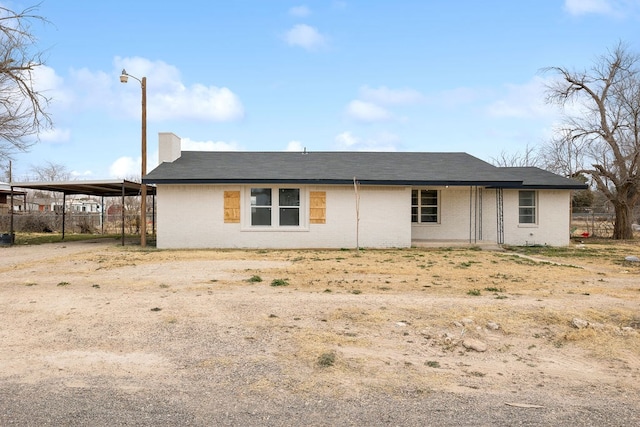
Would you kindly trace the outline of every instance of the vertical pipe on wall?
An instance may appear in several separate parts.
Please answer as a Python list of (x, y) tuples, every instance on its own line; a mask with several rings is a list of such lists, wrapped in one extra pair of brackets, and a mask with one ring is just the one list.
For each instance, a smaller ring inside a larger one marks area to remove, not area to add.
[(359, 252), (359, 223), (360, 215), (359, 217), (360, 198), (359, 194), (358, 183), (355, 176), (354, 175), (353, 181), (354, 185), (355, 197), (356, 219), (356, 252)]
[(498, 244), (504, 244), (504, 229), (503, 204), (504, 206), (503, 197), (503, 188), (496, 188), (496, 217), (497, 225), (496, 223), (497, 230), (497, 234), (496, 239)]
[(472, 219), (473, 215), (472, 211), (473, 201), (473, 188), (471, 185), (469, 188), (469, 239), (469, 243), (473, 242), (472, 241), (472, 233), (473, 221)]

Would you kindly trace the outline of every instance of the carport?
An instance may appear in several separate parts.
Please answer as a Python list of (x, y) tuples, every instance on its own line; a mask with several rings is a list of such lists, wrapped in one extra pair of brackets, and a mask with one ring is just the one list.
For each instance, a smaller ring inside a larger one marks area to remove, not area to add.
[[(90, 181), (87, 180), (83, 181), (37, 182), (10, 182), (12, 194), (15, 188), (29, 189), (45, 191), (58, 192), (63, 193), (62, 212), (62, 238), (64, 241), (65, 233), (65, 225), (66, 195), (83, 195), (101, 197), (102, 199), (101, 205), (104, 206), (104, 197), (121, 197), (122, 203), (121, 233), (122, 237), (122, 245), (125, 245), (125, 220), (124, 205), (126, 196), (140, 196), (142, 184), (136, 182), (125, 180), (100, 180)], [(147, 195), (152, 195), (155, 199), (156, 188), (147, 184)], [(14, 231), (13, 226), (13, 197), (10, 212), (11, 210), (10, 234), (13, 235)], [(155, 200), (152, 204), (153, 214), (153, 232), (155, 232)], [(104, 216), (104, 208), (100, 214)]]

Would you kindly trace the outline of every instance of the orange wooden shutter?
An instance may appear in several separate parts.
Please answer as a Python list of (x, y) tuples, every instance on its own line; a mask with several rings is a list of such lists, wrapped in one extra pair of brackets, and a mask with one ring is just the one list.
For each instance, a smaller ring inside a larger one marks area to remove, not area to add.
[(326, 224), (326, 192), (322, 191), (311, 191), (310, 194), (310, 216), (309, 216), (311, 224)]
[(224, 223), (240, 223), (240, 191), (224, 191)]

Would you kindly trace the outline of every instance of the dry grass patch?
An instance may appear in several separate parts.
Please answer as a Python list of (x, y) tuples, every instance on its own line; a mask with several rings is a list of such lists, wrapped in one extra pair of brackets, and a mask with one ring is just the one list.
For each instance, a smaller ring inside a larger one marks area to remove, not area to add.
[[(51, 340), (45, 329), (33, 330), (33, 322), (60, 323), (77, 333), (77, 345), (95, 346), (97, 330), (116, 340), (119, 348), (145, 346), (176, 361), (186, 372), (204, 370), (212, 377), (240, 378), (249, 389), (268, 392), (280, 388), (305, 393), (352, 397), (370, 391), (415, 395), (435, 390), (466, 388), (494, 390), (537, 383), (545, 376), (547, 387), (561, 387), (567, 371), (582, 384), (627, 382), (634, 392), (640, 373), (640, 314), (640, 267), (619, 262), (638, 247), (601, 245), (565, 248), (515, 248), (510, 252), (494, 252), (463, 248), (436, 249), (420, 248), (390, 250), (301, 250), (250, 251), (238, 250), (143, 250), (133, 247), (103, 247), (92, 251), (51, 258), (45, 262), (26, 261), (6, 270), (12, 276), (0, 299), (7, 317), (25, 318), (14, 345), (29, 336), (31, 346), (67, 346), (67, 340)], [(486, 352), (463, 346), (464, 339), (474, 339), (486, 344)], [(589, 326), (579, 329), (572, 325), (572, 318), (584, 319)], [(277, 279), (287, 280), (288, 286), (270, 286)], [(62, 289), (54, 286), (63, 281), (73, 284)], [(163, 308), (158, 314), (148, 311), (155, 306)], [(629, 367), (623, 374), (611, 367)], [(99, 291), (90, 286), (100, 282)]]

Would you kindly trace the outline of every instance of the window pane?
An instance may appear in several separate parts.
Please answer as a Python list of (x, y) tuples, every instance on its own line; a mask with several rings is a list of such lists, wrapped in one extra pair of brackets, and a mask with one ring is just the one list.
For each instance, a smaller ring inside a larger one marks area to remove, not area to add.
[(271, 208), (267, 207), (251, 207), (251, 225), (258, 226), (271, 226)]
[(300, 189), (279, 189), (279, 206), (300, 206)]
[(532, 207), (535, 206), (535, 192), (533, 191), (520, 191), (519, 194), (519, 205), (522, 206)]
[(272, 206), (271, 197), (271, 188), (251, 188), (251, 206)]
[(535, 208), (520, 208), (519, 211), (519, 222), (522, 223), (530, 224), (535, 223)]
[(411, 208), (411, 222), (416, 223), (418, 222), (418, 208), (419, 207), (415, 206)]
[(524, 224), (535, 224), (536, 220), (536, 195), (535, 191), (519, 191), (519, 223)]
[(412, 190), (411, 199), (411, 203), (413, 206), (417, 206), (418, 204), (418, 190)]
[(432, 206), (437, 205), (437, 191), (435, 190), (422, 190), (421, 193), (421, 203), (424, 207), (426, 205), (430, 205)]
[(280, 226), (299, 226), (299, 208), (280, 208)]
[(421, 222), (437, 222), (438, 215), (437, 208), (436, 206), (432, 206), (428, 207), (422, 207), (421, 212)]

